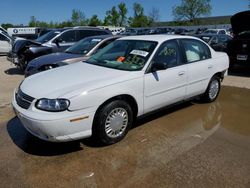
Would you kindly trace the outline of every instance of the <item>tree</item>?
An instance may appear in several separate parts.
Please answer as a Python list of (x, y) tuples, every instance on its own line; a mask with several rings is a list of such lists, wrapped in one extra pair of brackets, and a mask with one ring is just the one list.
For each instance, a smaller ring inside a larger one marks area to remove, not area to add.
[(149, 13), (149, 17), (148, 15), (151, 24), (154, 24), (157, 20), (158, 22), (160, 17), (159, 13), (159, 9), (158, 9), (154, 7), (153, 7)]
[(101, 19), (100, 21), (97, 15), (93, 15), (90, 19), (89, 22), (89, 26), (97, 26), (102, 25)]
[(111, 10), (107, 11), (106, 13), (105, 20), (104, 18), (105, 25), (109, 25), (118, 26), (119, 22), (119, 18), (120, 16), (118, 12), (117, 11), (115, 6), (113, 6)]
[(172, 12), (176, 21), (177, 19), (178, 21), (183, 20), (189, 20), (190, 22), (194, 22), (196, 18), (201, 17), (199, 16), (209, 15), (211, 12), (211, 0), (182, 0), (181, 5), (173, 7), (173, 11)]
[(133, 7), (134, 13), (134, 17), (138, 17), (144, 15), (144, 8), (140, 5), (142, 4), (136, 3), (134, 3)]
[(125, 21), (126, 22), (127, 17), (126, 17), (128, 10), (125, 3), (121, 2), (122, 3), (118, 4), (118, 6), (120, 18), (119, 26), (125, 26), (126, 25)]
[(29, 23), (29, 27), (36, 27), (37, 23), (37, 21), (35, 17), (36, 16), (31, 16), (30, 19)]
[(75, 26), (87, 25), (86, 18), (84, 12), (81, 11), (76, 9), (74, 9), (73, 8), (71, 17), (72, 25)]
[(150, 25), (150, 23), (149, 18), (145, 15), (144, 14), (144, 8), (138, 3), (134, 3), (133, 7), (134, 13), (134, 17), (130, 17), (129, 19), (129, 23), (131, 27), (145, 27)]
[(4, 23), (0, 26), (7, 30), (9, 28), (14, 27), (13, 24), (9, 23)]

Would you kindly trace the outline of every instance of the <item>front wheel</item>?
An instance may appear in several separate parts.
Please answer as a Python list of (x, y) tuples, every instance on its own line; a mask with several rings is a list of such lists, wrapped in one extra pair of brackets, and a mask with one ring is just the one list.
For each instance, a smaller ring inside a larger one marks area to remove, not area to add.
[(104, 106), (99, 110), (98, 110), (94, 120), (93, 127), (93, 135), (95, 139), (100, 142), (108, 145), (111, 144), (118, 142), (123, 139), (126, 135), (133, 122), (133, 113), (131, 108), (129, 104), (126, 102), (122, 100), (114, 100), (116, 101), (112, 101)]
[(220, 79), (218, 76), (213, 76), (210, 81), (205, 93), (203, 94), (202, 99), (203, 101), (207, 102), (211, 102), (215, 101), (218, 96), (219, 92), (220, 92), (220, 88), (221, 84)]

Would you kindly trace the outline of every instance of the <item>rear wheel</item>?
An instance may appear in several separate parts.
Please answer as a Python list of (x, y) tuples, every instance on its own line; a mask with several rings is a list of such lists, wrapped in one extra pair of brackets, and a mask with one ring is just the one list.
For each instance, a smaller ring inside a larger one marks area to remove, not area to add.
[(99, 110), (98, 111), (95, 117), (93, 127), (93, 135), (95, 139), (100, 142), (106, 144), (112, 144), (118, 142), (123, 139), (126, 135), (133, 122), (133, 113), (131, 108), (130, 105), (126, 102), (122, 100), (114, 100), (116, 101), (112, 101), (104, 106)]
[(218, 76), (213, 76), (210, 81), (205, 93), (204, 93), (202, 97), (203, 101), (207, 102), (211, 102), (215, 101), (218, 96), (219, 92), (220, 92), (220, 88), (221, 84), (220, 79)]

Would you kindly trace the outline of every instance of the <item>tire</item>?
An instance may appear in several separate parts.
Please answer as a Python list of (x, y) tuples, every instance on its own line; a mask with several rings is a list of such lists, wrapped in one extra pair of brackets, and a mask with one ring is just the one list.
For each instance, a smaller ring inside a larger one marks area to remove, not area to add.
[(220, 78), (217, 76), (213, 76), (210, 81), (206, 90), (202, 97), (202, 100), (205, 102), (211, 102), (215, 101), (219, 94), (221, 85)]
[(92, 130), (93, 134), (93, 138), (97, 141), (103, 144), (108, 145), (116, 143), (123, 139), (125, 137), (133, 122), (133, 112), (129, 104), (126, 102), (122, 100), (115, 100), (105, 105), (99, 110), (97, 112), (95, 116)]

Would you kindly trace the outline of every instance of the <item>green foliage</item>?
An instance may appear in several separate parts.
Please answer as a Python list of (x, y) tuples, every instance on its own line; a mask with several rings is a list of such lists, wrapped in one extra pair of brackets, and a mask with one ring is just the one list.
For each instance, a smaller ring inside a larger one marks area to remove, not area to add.
[(86, 17), (85, 16), (84, 12), (76, 9), (74, 9), (72, 10), (71, 21), (73, 26), (82, 26), (87, 25)]
[(118, 4), (118, 12), (115, 6), (112, 7), (112, 9), (106, 12), (106, 15), (104, 19), (104, 25), (120, 26), (124, 26), (126, 25), (125, 21), (126, 23), (126, 16), (128, 11), (125, 3), (122, 3)]
[(211, 0), (182, 0), (181, 5), (173, 7), (173, 12), (172, 12), (175, 19), (176, 20), (178, 21), (183, 20), (188, 20), (191, 22), (195, 22), (196, 17), (200, 17), (205, 15), (209, 15), (211, 11)]
[(126, 25), (126, 21), (127, 17), (126, 16), (128, 12), (128, 10), (125, 3), (121, 2), (122, 3), (118, 4), (118, 6), (120, 18), (119, 26), (125, 26)]
[(160, 16), (159, 13), (159, 9), (158, 9), (154, 7), (153, 7), (149, 13), (149, 17), (148, 15), (150, 26), (154, 26), (155, 22), (159, 21)]
[(109, 25), (118, 26), (119, 20), (120, 15), (119, 15), (118, 11), (117, 11), (115, 6), (113, 6), (112, 9), (106, 12), (106, 16), (104, 20), (104, 25)]
[(7, 28), (13, 27), (13, 25), (9, 23), (4, 23), (6, 24), (1, 24), (1, 27), (7, 30)]
[(90, 18), (89, 22), (89, 26), (98, 26), (102, 25), (102, 21), (99, 19), (97, 15), (94, 15)]
[(37, 23), (35, 16), (31, 16), (30, 19), (29, 23), (29, 27), (36, 27), (36, 23)]
[(138, 3), (134, 3), (133, 7), (134, 13), (134, 17), (130, 17), (129, 19), (129, 23), (130, 27), (145, 27), (150, 25), (151, 23), (151, 22), (150, 18), (145, 15), (144, 14), (144, 8)]

